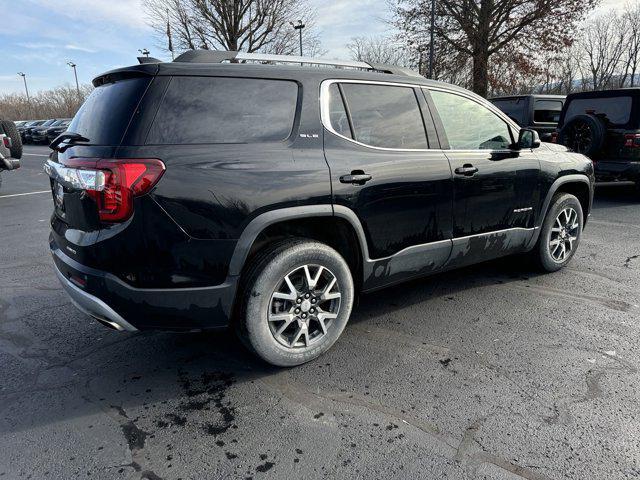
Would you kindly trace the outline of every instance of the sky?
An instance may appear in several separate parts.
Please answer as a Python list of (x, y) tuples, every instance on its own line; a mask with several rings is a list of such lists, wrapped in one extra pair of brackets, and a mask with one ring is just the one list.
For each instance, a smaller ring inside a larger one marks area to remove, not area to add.
[[(80, 83), (88, 83), (97, 75), (107, 70), (137, 63), (138, 49), (149, 48), (152, 56), (167, 60), (169, 56), (161, 50), (149, 26), (140, 0), (0, 0), (0, 93), (24, 92), (24, 83), (16, 72), (25, 72), (30, 92), (74, 83), (73, 70), (66, 63), (72, 61), (76, 64)], [(318, 12), (316, 23), (327, 58), (349, 58), (345, 46), (354, 36), (376, 36), (391, 33), (386, 21), (390, 17), (386, 0), (309, 0)], [(624, 8), (626, 0), (603, 0), (599, 11)]]

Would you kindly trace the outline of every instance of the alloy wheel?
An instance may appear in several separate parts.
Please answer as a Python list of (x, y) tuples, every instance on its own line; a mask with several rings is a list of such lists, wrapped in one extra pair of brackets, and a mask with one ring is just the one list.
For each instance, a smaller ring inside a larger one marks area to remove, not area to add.
[(571, 254), (574, 248), (574, 244), (578, 238), (580, 227), (579, 217), (577, 211), (573, 208), (569, 207), (561, 211), (557, 217), (551, 230), (551, 234), (549, 244), (549, 250), (554, 261), (561, 263), (565, 261)]
[(280, 281), (271, 297), (269, 305), (268, 320), (270, 330), (275, 339), (282, 345), (288, 348), (306, 348), (318, 342), (326, 335), (340, 311), (341, 297), (340, 286), (334, 273), (325, 267), (318, 265), (303, 265), (290, 272)]

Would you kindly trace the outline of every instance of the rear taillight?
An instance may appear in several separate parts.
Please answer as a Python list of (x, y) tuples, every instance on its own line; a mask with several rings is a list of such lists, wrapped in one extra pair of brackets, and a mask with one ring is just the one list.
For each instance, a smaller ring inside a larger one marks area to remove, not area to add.
[(625, 134), (625, 147), (632, 148), (640, 148), (640, 134)]
[(162, 161), (157, 159), (107, 159), (102, 160), (73, 158), (64, 162), (66, 167), (71, 167), (78, 170), (78, 177), (83, 178), (86, 186), (84, 189), (90, 197), (94, 199), (97, 205), (100, 221), (111, 223), (123, 222), (130, 218), (133, 213), (133, 198), (147, 194), (155, 186), (165, 171), (165, 167)]
[(12, 143), (10, 138), (5, 136), (2, 140), (3, 142), (4, 147), (8, 148), (9, 150), (12, 146)]
[(558, 139), (559, 135), (558, 132), (553, 132), (550, 137), (551, 143), (558, 143)]

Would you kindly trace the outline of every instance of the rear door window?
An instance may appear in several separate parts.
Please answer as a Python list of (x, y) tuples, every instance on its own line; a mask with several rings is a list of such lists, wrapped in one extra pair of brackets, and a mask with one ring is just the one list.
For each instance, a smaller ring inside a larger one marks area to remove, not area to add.
[(136, 77), (132, 78), (122, 79), (112, 83), (107, 83), (95, 88), (79, 110), (69, 126), (68, 131), (79, 134), (88, 139), (90, 145), (119, 145), (135, 109), (151, 80), (151, 77)]
[(571, 101), (568, 105), (564, 120), (564, 125), (575, 116), (583, 114), (592, 114), (600, 117), (608, 121), (611, 126), (624, 127), (630, 122), (632, 109), (632, 96), (616, 96), (618, 97), (598, 98), (577, 98)]
[(287, 140), (291, 133), (295, 117), (298, 95), (298, 84), (292, 81), (220, 77), (173, 77), (148, 135), (147, 144), (207, 144), (275, 142)]
[(396, 149), (429, 149), (424, 124), (416, 95), (413, 88), (409, 87), (382, 85), (343, 83), (342, 87), (352, 122), (355, 140), (369, 146)]
[(557, 124), (559, 121), (561, 111), (563, 106), (563, 102), (558, 100), (536, 100), (534, 104), (534, 122), (539, 123), (546, 123)]

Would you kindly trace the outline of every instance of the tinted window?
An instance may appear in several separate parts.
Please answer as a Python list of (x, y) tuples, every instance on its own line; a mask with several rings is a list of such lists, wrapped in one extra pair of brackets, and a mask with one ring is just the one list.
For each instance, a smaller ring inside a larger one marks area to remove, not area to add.
[(348, 138), (353, 138), (343, 100), (337, 84), (331, 84), (329, 91), (329, 112), (331, 125), (336, 132)]
[(418, 103), (413, 89), (408, 87), (360, 84), (343, 84), (342, 87), (351, 116), (356, 141), (375, 147), (406, 149), (427, 149), (428, 145), (424, 126)]
[(290, 135), (294, 123), (298, 92), (298, 84), (289, 81), (214, 77), (174, 77), (171, 81), (148, 137), (147, 143), (156, 144), (248, 143), (282, 141)]
[(526, 98), (515, 98), (511, 99), (496, 99), (491, 102), (512, 119), (522, 126), (528, 123), (526, 118), (527, 100)]
[(564, 121), (565, 124), (572, 118), (581, 114), (593, 114), (604, 117), (612, 126), (623, 126), (629, 124), (632, 107), (632, 98), (629, 96), (618, 96), (620, 97), (598, 98), (578, 98), (571, 101), (568, 106)]
[(81, 135), (89, 139), (89, 143), (95, 145), (119, 145), (134, 111), (146, 88), (150, 81), (150, 77), (139, 77), (120, 80), (113, 83), (108, 83), (95, 88), (73, 119), (68, 130)]
[(560, 115), (563, 105), (563, 101), (551, 100), (536, 100), (534, 106), (534, 121), (537, 123), (553, 123), (557, 124), (559, 121)]
[(482, 149), (500, 150), (509, 148), (512, 143), (510, 131), (508, 124), (486, 107), (470, 99), (454, 94), (438, 91), (432, 91), (431, 94), (443, 124), (451, 149), (466, 150), (475, 150)]

